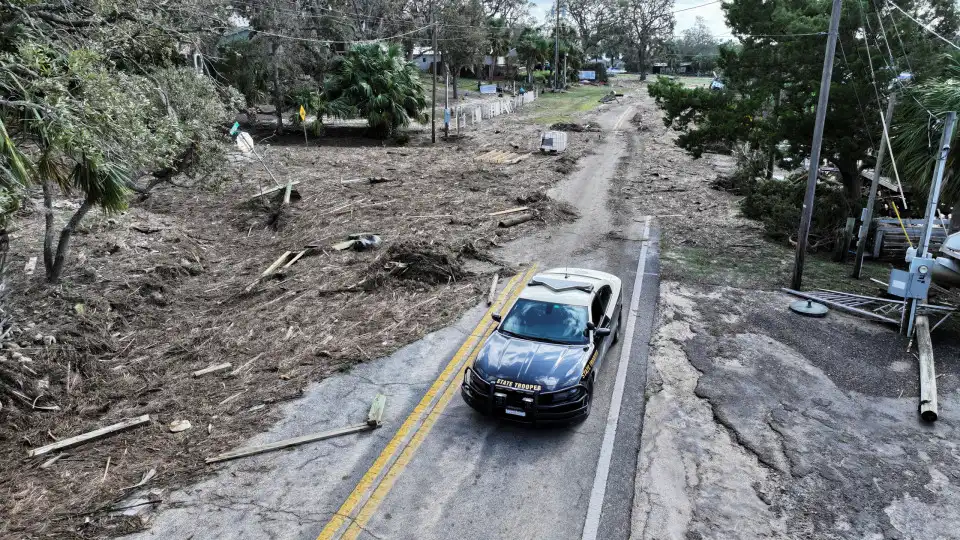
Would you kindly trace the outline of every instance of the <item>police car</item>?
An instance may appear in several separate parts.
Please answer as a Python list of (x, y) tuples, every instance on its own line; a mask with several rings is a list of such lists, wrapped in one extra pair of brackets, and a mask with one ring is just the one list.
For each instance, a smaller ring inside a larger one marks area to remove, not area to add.
[(461, 389), (462, 398), (473, 408), (483, 413), (531, 423), (566, 422), (583, 419), (589, 415), (596, 377), (605, 355), (619, 338), (622, 308), (622, 284), (618, 277), (603, 272), (574, 268), (556, 268), (537, 274), (525, 286), (515, 303), (506, 315), (492, 314), (499, 326), (484, 343), (473, 364), (466, 369)]

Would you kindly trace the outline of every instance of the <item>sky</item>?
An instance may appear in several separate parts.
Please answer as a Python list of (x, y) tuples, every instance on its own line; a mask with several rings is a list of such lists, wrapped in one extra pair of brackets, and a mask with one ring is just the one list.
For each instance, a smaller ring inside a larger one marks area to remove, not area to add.
[[(720, 3), (715, 3), (696, 9), (676, 13), (676, 34), (693, 26), (697, 16), (704, 17), (712, 33), (716, 36), (728, 37), (729, 31), (726, 26)], [(539, 20), (543, 21), (555, 0), (533, 0), (534, 6), (531, 10), (531, 14)], [(696, 6), (707, 2), (709, 0), (675, 0), (675, 10)]]

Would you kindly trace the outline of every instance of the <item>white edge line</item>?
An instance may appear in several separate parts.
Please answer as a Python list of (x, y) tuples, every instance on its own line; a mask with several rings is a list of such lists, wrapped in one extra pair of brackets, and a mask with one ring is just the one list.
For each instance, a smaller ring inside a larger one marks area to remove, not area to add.
[[(599, 532), (601, 514), (612, 457), (614, 444), (625, 386), (636, 322), (636, 317), (639, 306), (648, 248), (648, 242), (644, 241), (641, 248), (622, 345), (619, 364), (598, 461), (581, 540), (596, 540)], [(645, 219), (644, 238), (649, 238), (650, 218)]]

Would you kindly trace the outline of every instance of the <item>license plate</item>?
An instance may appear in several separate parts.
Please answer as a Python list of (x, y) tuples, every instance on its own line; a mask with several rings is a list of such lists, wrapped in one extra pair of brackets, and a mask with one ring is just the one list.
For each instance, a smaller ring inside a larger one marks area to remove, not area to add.
[(517, 409), (510, 408), (506, 408), (505, 411), (506, 414), (522, 417), (525, 417), (526, 415), (525, 411)]

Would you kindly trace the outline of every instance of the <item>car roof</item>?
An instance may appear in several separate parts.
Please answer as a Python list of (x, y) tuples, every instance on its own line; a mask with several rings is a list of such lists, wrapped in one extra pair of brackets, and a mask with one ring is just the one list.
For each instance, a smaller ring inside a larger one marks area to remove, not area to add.
[(560, 303), (579, 306), (589, 306), (595, 291), (604, 285), (619, 285), (619, 279), (612, 275), (597, 271), (574, 268), (555, 268), (535, 275), (520, 294), (519, 298), (540, 301)]

